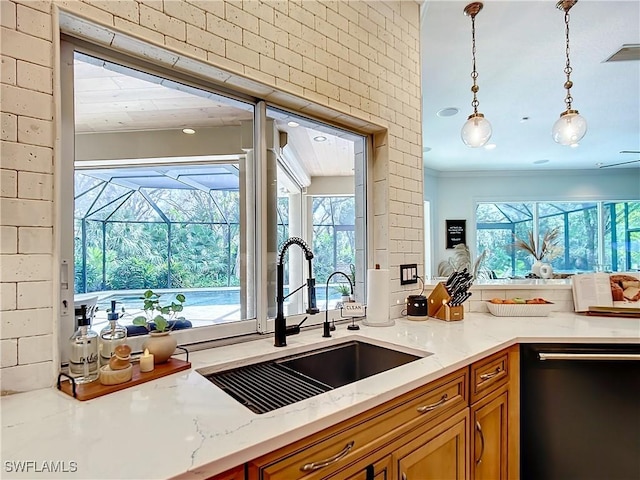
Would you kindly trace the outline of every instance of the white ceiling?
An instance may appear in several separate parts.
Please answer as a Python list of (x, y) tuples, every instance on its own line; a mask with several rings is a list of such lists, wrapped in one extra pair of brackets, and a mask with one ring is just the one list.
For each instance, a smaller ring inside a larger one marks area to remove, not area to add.
[[(528, 1), (518, 0), (507, 1), (487, 0), (476, 18), (476, 30), (479, 109), (492, 124), (495, 150), (473, 149), (465, 146), (460, 139), (460, 129), (471, 111), (471, 20), (462, 13), (467, 1), (449, 0), (425, 0), (422, 12), (423, 156), (425, 167), (440, 171), (581, 169), (598, 169), (597, 163), (608, 165), (640, 159), (640, 154), (622, 154), (623, 150), (640, 151), (640, 61), (603, 62), (624, 45), (640, 43), (640, 1), (580, 0), (571, 10), (570, 36), (574, 107), (587, 119), (589, 130), (577, 149), (558, 145), (551, 138), (551, 127), (564, 109), (564, 14), (555, 7), (555, 0)], [(215, 96), (165, 80), (160, 83), (141, 73), (137, 79), (122, 72), (84, 63), (76, 63), (76, 124), (78, 133), (231, 125), (251, 117), (251, 112), (218, 102)], [(279, 121), (280, 128), (288, 130), (290, 147), (307, 160), (309, 175), (350, 175), (353, 164), (342, 161), (340, 153), (345, 148), (330, 135), (323, 145), (308, 140), (318, 133), (304, 128), (292, 129)], [(459, 114), (449, 117), (437, 117), (437, 111), (450, 107), (459, 108)], [(640, 167), (639, 162), (612, 168)]]
[[(74, 63), (74, 74), (75, 128), (76, 134), (85, 134), (114, 132), (182, 129), (187, 127), (196, 130), (205, 127), (232, 126), (253, 119), (253, 107), (222, 96), (78, 53)], [(275, 120), (278, 130), (288, 132), (286, 151), (290, 153), (287, 158), (297, 163), (304, 172), (301, 179), (303, 186), (308, 186), (309, 178), (316, 176), (352, 176), (354, 164), (354, 142), (328, 126), (321, 126), (309, 120), (303, 125), (302, 120), (291, 116), (283, 116)], [(288, 120), (298, 120), (300, 126), (288, 126)], [(325, 141), (317, 141), (317, 137), (323, 137)]]
[[(563, 12), (555, 8), (556, 0), (532, 1), (508, 1), (486, 0), (483, 9), (476, 17), (476, 36), (479, 110), (493, 125), (493, 135), (489, 142), (497, 144), (494, 150), (468, 148), (460, 140), (460, 130), (471, 111), (471, 19), (462, 13), (468, 2), (455, 0), (435, 1), (425, 0), (422, 13), (423, 141), (425, 167), (441, 171), (564, 169), (597, 169), (600, 162), (606, 165), (640, 159), (640, 154), (620, 154), (622, 150), (640, 150), (640, 61), (603, 62), (625, 44), (640, 44), (640, 2), (636, 0), (619, 1), (581, 0), (570, 10), (570, 33), (573, 105), (588, 121), (588, 131), (578, 147), (572, 148), (555, 144), (551, 137), (551, 127), (565, 107), (564, 100), (565, 33)], [(442, 118), (436, 115), (438, 110), (453, 106), (460, 110), (456, 116)], [(619, 168), (640, 167), (640, 163), (633, 163)], [(549, 160), (543, 164), (533, 164), (541, 160)]]

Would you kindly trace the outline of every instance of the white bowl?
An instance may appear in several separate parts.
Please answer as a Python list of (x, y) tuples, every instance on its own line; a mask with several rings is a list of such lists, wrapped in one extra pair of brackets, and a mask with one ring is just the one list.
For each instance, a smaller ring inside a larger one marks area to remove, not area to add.
[(551, 312), (555, 310), (555, 304), (550, 302), (543, 304), (495, 304), (490, 302), (486, 302), (488, 309), (492, 315), (502, 317), (539, 317), (548, 316)]

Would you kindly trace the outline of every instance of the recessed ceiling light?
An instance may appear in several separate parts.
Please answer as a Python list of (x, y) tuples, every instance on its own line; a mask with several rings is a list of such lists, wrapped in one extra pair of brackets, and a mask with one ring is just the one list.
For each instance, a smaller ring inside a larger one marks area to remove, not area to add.
[(327, 137), (320, 135), (319, 136), (313, 137), (313, 140), (317, 142), (323, 142), (327, 140)]
[(455, 107), (448, 107), (442, 109), (437, 112), (437, 116), (442, 117), (450, 117), (456, 115), (459, 111), (459, 109)]
[(573, 143), (569, 145), (571, 148), (575, 148), (579, 147), (579, 143)]
[(497, 146), (496, 144), (492, 143), (488, 144), (487, 144), (483, 147), (487, 150), (492, 150), (496, 148)]
[(196, 133), (194, 129), (189, 128), (186, 128), (182, 129), (182, 131), (183, 133), (191, 135)]
[(298, 127), (299, 125), (300, 124), (294, 121), (289, 121), (287, 124), (288, 126), (293, 127)]
[(542, 160), (537, 160), (533, 162), (533, 164), (538, 165), (545, 164), (549, 162), (549, 160), (547, 159), (540, 159)]
[(595, 166), (600, 167), (604, 164), (601, 162), (599, 162), (595, 164)]

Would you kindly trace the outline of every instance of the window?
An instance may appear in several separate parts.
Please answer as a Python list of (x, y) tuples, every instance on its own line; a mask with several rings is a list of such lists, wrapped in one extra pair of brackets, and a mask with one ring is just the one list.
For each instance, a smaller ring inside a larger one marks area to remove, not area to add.
[(222, 322), (242, 319), (240, 305), (241, 272), (239, 267), (241, 235), (238, 171), (237, 165), (225, 163), (205, 166), (160, 166), (136, 168), (75, 169), (75, 293), (100, 292), (98, 320), (103, 320), (110, 301), (115, 299), (128, 312), (135, 312), (140, 306), (139, 294), (131, 294), (130, 290), (189, 291), (189, 320), (193, 322)]
[[(327, 288), (326, 281), (330, 274), (337, 270), (344, 271), (355, 284), (355, 297), (364, 302), (364, 282), (358, 282), (357, 270), (365, 271), (364, 198), (365, 170), (364, 165), (365, 137), (271, 106), (267, 110), (267, 124), (275, 125), (274, 148), (268, 151), (267, 162), (276, 162), (277, 204), (268, 210), (269, 225), (277, 225), (277, 246), (281, 246), (285, 239), (292, 236), (302, 237), (314, 252), (313, 272), (316, 282), (316, 299), (320, 309), (325, 308), (327, 295), (329, 307), (333, 307), (340, 296), (336, 286), (349, 280), (341, 276), (334, 276), (336, 283)], [(305, 283), (308, 273), (302, 250), (294, 247), (287, 250), (284, 260), (285, 295), (291, 292), (285, 303), (285, 314), (289, 316), (306, 312), (307, 295), (296, 289)], [(268, 295), (270, 316), (275, 315), (275, 290)], [(320, 315), (307, 319), (306, 324), (320, 323), (325, 317)], [(276, 247), (272, 255), (277, 258), (280, 252)], [(270, 278), (275, 289), (274, 271)]]
[(353, 197), (344, 197), (331, 196), (329, 197), (313, 197), (312, 201), (313, 229), (313, 250), (318, 258), (316, 272), (317, 280), (324, 283), (330, 274), (337, 270), (349, 272), (351, 266), (355, 261), (355, 210)]
[[(184, 316), (192, 325), (181, 343), (273, 330), (267, 320), (275, 315), (275, 264), (281, 243), (292, 235), (303, 238), (316, 252), (313, 265), (318, 300), (324, 299), (326, 272), (347, 266), (349, 272), (366, 271), (365, 137), (231, 92), (222, 92), (193, 79), (105, 51), (99, 54), (69, 42), (62, 42), (61, 55), (65, 58), (63, 72), (63, 118), (73, 118), (72, 128), (63, 128), (63, 149), (73, 161), (63, 167), (63, 202), (74, 205), (63, 213), (63, 272), (67, 266), (71, 287), (61, 296), (71, 302), (97, 296), (99, 305), (93, 328), (99, 331), (111, 299), (126, 309), (122, 324), (128, 324), (141, 308), (140, 296), (147, 288), (165, 294), (183, 293), (186, 297)], [(286, 256), (287, 315), (291, 323), (302, 320), (307, 295), (294, 291), (309, 275), (302, 253), (292, 249)], [(63, 313), (61, 338), (67, 338), (73, 330), (73, 312)], [(316, 222), (314, 211), (326, 209), (331, 215)], [(321, 323), (325, 316), (317, 315), (305, 324)], [(263, 153), (255, 149), (264, 138), (267, 148)], [(365, 284), (360, 276), (359, 291), (362, 299)], [(267, 223), (259, 221), (264, 207)], [(257, 122), (265, 112), (267, 122)]]
[(489, 251), (484, 264), (485, 268), (495, 273), (496, 277), (507, 277), (516, 275), (520, 272), (530, 272), (531, 259), (523, 252), (517, 250), (513, 251), (507, 247), (513, 242), (514, 236), (525, 238), (528, 231), (532, 229), (534, 208), (532, 203), (505, 203), (501, 204), (487, 203), (482, 203), (477, 206), (476, 214), (477, 222), (477, 249), (478, 255), (487, 250)]
[[(532, 231), (535, 238), (541, 239), (546, 232), (557, 228), (559, 232), (559, 243), (553, 258), (548, 258), (556, 272), (570, 273), (601, 270), (614, 271), (636, 270), (640, 264), (640, 202), (533, 202), (529, 203), (479, 203), (476, 210), (477, 230), (477, 254), (489, 250), (485, 266), (499, 277), (523, 276), (529, 274), (534, 258), (525, 252), (510, 247), (515, 237), (526, 238)], [(599, 225), (604, 225), (602, 233)]]
[(603, 206), (604, 226), (604, 255), (603, 268), (611, 267), (613, 271), (640, 270), (640, 202), (605, 202)]

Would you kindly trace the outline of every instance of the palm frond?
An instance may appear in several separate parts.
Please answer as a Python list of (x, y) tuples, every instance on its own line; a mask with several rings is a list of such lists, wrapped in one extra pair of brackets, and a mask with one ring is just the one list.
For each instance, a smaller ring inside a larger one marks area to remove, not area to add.
[(553, 256), (557, 256), (558, 238), (560, 234), (560, 229), (556, 227), (544, 233), (541, 243), (538, 245), (532, 231), (528, 231), (526, 239), (517, 238), (514, 234), (514, 240), (512, 247), (522, 250), (532, 255), (537, 260), (541, 260), (548, 256), (549, 260)]
[(464, 244), (459, 244), (454, 247), (453, 255), (446, 260), (440, 262), (438, 266), (438, 276), (443, 277), (447, 277), (454, 272), (459, 272), (465, 269), (475, 277), (476, 279), (480, 272), (482, 264), (487, 256), (488, 252), (486, 249), (472, 264), (471, 254), (469, 248)]

